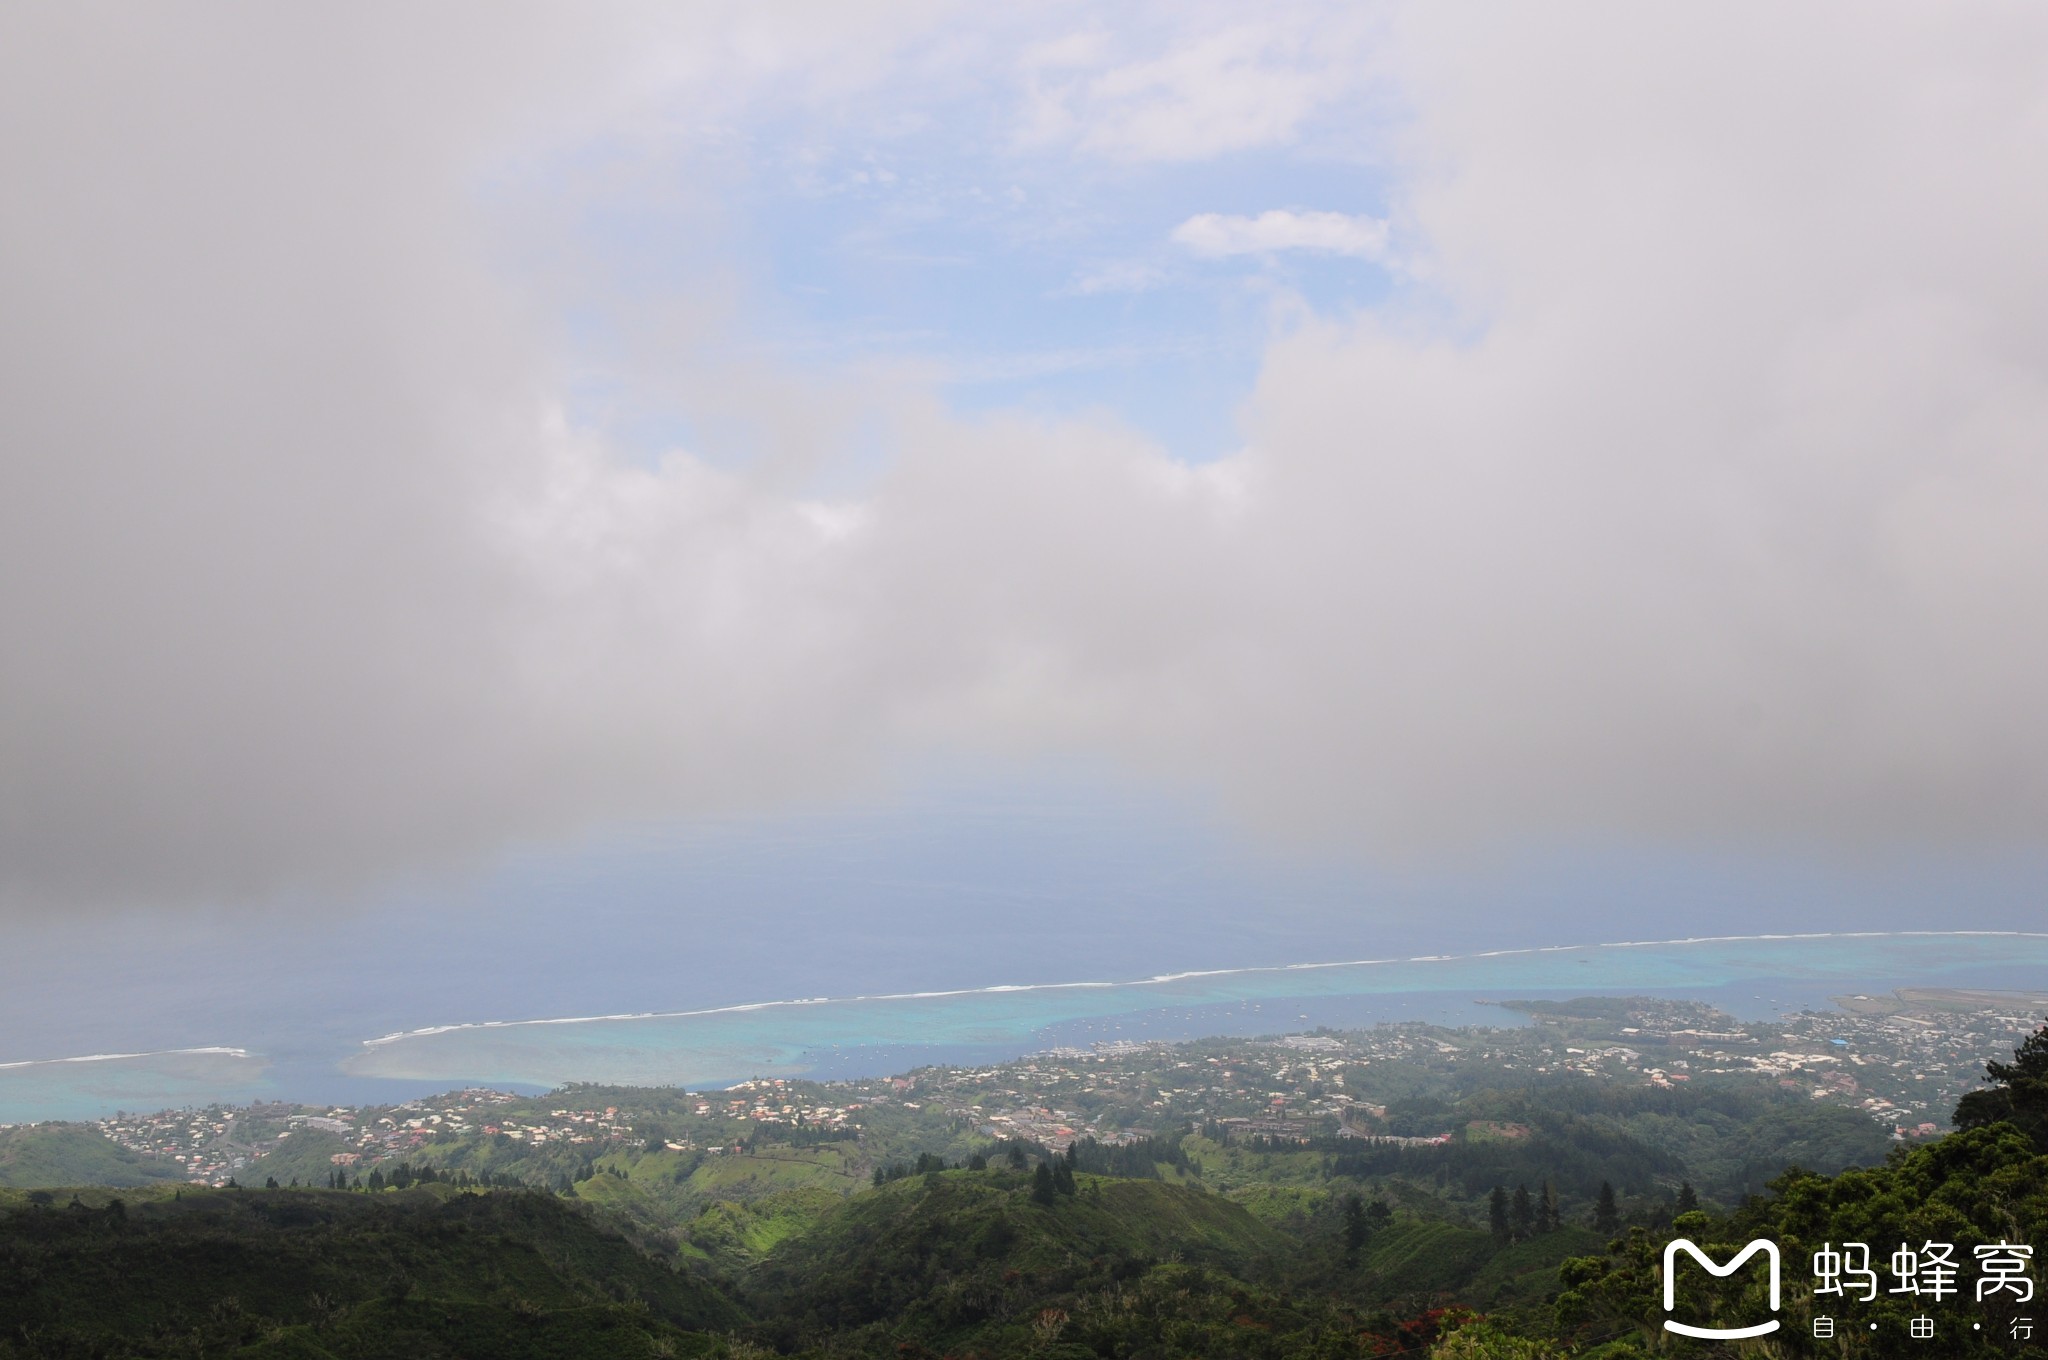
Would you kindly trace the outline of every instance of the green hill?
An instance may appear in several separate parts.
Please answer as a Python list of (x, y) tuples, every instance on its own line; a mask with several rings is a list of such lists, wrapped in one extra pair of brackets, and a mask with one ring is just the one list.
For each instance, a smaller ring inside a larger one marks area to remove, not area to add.
[(680, 1232), (680, 1249), (685, 1260), (719, 1278), (736, 1279), (762, 1262), (780, 1243), (807, 1232), (838, 1209), (842, 1196), (819, 1188), (793, 1190), (744, 1202), (722, 1201), (708, 1205)]
[[(1862, 1117), (1774, 1089), (1712, 1085), (1659, 1091), (1575, 1082), (1492, 1085), (1389, 1103), (1385, 1126), (1446, 1135), (1429, 1144), (1208, 1127), (1057, 1156), (1030, 1142), (993, 1143), (955, 1115), (906, 1125), (945, 1146), (975, 1136), (964, 1165), (929, 1147), (898, 1161), (868, 1143), (791, 1128), (697, 1146), (648, 1134), (525, 1142), (496, 1133), (432, 1134), (410, 1156), (366, 1166), (359, 1190), (208, 1190), (168, 1182), (122, 1190), (0, 1189), (0, 1360), (47, 1356), (440, 1357), (718, 1356), (914, 1360), (954, 1357), (1121, 1360), (1204, 1356), (1344, 1360), (1399, 1354), (1442, 1360), (1512, 1360), (1706, 1354), (1665, 1341), (1656, 1249), (1675, 1230), (1725, 1252), (1755, 1235), (1779, 1241), (1792, 1262), (1830, 1241), (1953, 1241), (1964, 1260), (1976, 1246), (2048, 1236), (2048, 1147), (1990, 1116), (2033, 1120), (2048, 1103), (2048, 1036), (2002, 1068), (1984, 1124), (1923, 1146), (1894, 1148)], [(123, 1152), (88, 1128), (45, 1126), (0, 1137), (9, 1181), (143, 1180), (170, 1170)], [(295, 1132), (242, 1179), (282, 1172), (324, 1180), (341, 1140)], [(1860, 1323), (1853, 1354), (1880, 1359), (1921, 1352), (1901, 1340), (1908, 1301), (1886, 1297)], [(2022, 1313), (1985, 1306), (1982, 1335), (1946, 1337), (1942, 1355), (2037, 1354), (1992, 1344)], [(1684, 1305), (1704, 1318), (1754, 1315), (1758, 1301), (1701, 1279)], [(1779, 1354), (1806, 1357), (1812, 1293), (1795, 1281)]]
[[(2040, 1244), (2048, 1237), (2048, 1160), (2019, 1129), (2003, 1122), (1900, 1151), (1883, 1165), (1824, 1176), (1795, 1171), (1778, 1178), (1769, 1197), (1755, 1200), (1724, 1217), (1705, 1213), (1683, 1215), (1676, 1227), (1723, 1261), (1747, 1241), (1764, 1237), (1778, 1244), (1789, 1267), (1829, 1243), (1868, 1242), (1882, 1267), (1887, 1244), (1949, 1243), (1968, 1273), (1976, 1248), (1994, 1243)], [(1782, 1313), (1787, 1333), (1772, 1353), (1791, 1356), (1854, 1355), (1872, 1360), (1939, 1355), (1943, 1357), (2043, 1356), (2040, 1342), (2015, 1346), (2014, 1321), (2039, 1317), (2040, 1262), (2028, 1261), (2023, 1286), (2031, 1300), (2003, 1290), (1978, 1300), (1965, 1277), (1961, 1296), (1941, 1305), (1887, 1290), (1865, 1303), (1852, 1289), (1831, 1298), (1817, 1297), (1808, 1271), (1786, 1271)], [(1636, 1356), (1662, 1345), (1661, 1238), (1634, 1229), (1604, 1252), (1566, 1262), (1552, 1326), (1561, 1353)], [(1731, 1325), (1770, 1314), (1760, 1274), (1748, 1271), (1738, 1282), (1719, 1287), (1701, 1274), (1687, 1281), (1681, 1307), (1704, 1325)], [(1814, 1316), (1827, 1315), (1852, 1326), (1860, 1344), (1854, 1350), (1812, 1342)], [(1921, 1312), (1933, 1317), (1937, 1330), (1932, 1338), (1912, 1339), (1909, 1319)]]
[(1490, 1313), (1510, 1308), (1526, 1309), (1545, 1302), (1558, 1291), (1558, 1270), (1565, 1260), (1603, 1249), (1603, 1236), (1587, 1227), (1565, 1226), (1553, 1232), (1515, 1243), (1490, 1254), (1476, 1272), (1456, 1285), (1459, 1298)]
[(303, 1186), (325, 1185), (328, 1177), (336, 1168), (333, 1156), (357, 1151), (354, 1146), (331, 1132), (310, 1128), (296, 1131), (273, 1151), (256, 1159), (246, 1168), (236, 1173), (237, 1179), (246, 1184), (263, 1184), (266, 1179), (276, 1179), (281, 1185), (296, 1181)]
[(146, 1192), (148, 1198), (128, 1204), (103, 1192), (54, 1208), (12, 1197), (0, 1231), (0, 1356), (177, 1354), (363, 1357), (408, 1356), (652, 1356), (708, 1353), (715, 1346), (696, 1332), (728, 1330), (745, 1322), (738, 1308), (712, 1287), (653, 1259), (576, 1207), (551, 1196), (524, 1192), (460, 1193), (434, 1185), (402, 1193), (363, 1195), (314, 1190)]
[(0, 1130), (0, 1186), (27, 1189), (85, 1185), (96, 1185), (125, 1188), (184, 1179), (183, 1171), (174, 1163), (156, 1160), (117, 1145), (89, 1125), (43, 1124)]
[[(1001, 1167), (916, 1173), (844, 1196), (816, 1185), (708, 1204), (680, 1231), (681, 1247), (632, 1232), (603, 1200), (637, 1193), (631, 1178), (602, 1170), (578, 1185), (579, 1199), (536, 1191), (477, 1192), (442, 1181), (382, 1192), (219, 1190), (163, 1185), (122, 1192), (0, 1189), (0, 1360), (47, 1356), (232, 1356), (301, 1360), (369, 1360), (373, 1357), (765, 1357), (767, 1349), (820, 1359), (1030, 1356), (1037, 1360), (1215, 1356), (1329, 1360), (1396, 1354), (1467, 1360), (1652, 1354), (1661, 1338), (1657, 1262), (1662, 1229), (1627, 1228), (1615, 1242), (1573, 1223), (1512, 1241), (1443, 1216), (1377, 1212), (1347, 1246), (1348, 1195), (1293, 1187), (1221, 1194), (1194, 1184), (1076, 1175), (1071, 1184)], [(1884, 1165), (1826, 1177), (1796, 1171), (1729, 1216), (1689, 1213), (1676, 1225), (1724, 1258), (1739, 1241), (1769, 1235), (1795, 1260), (1825, 1241), (1955, 1241), (1962, 1256), (1988, 1240), (2038, 1241), (2048, 1230), (2048, 1160), (2012, 1127), (1998, 1124), (1897, 1153)], [(1755, 1313), (1754, 1281), (1720, 1290), (1702, 1276), (1685, 1305), (1707, 1319)], [(1867, 1311), (1882, 1329), (1862, 1355), (1920, 1355), (1903, 1338), (1908, 1304), (1886, 1298)], [(1795, 1281), (1784, 1308), (1801, 1334), (1817, 1302)], [(1942, 1355), (2034, 1354), (1958, 1336)], [(1975, 1308), (2003, 1333), (2016, 1310)], [(1787, 1355), (1813, 1355), (1795, 1335)]]
[(1019, 1171), (947, 1171), (901, 1180), (849, 1200), (807, 1232), (794, 1235), (774, 1249), (744, 1285), (749, 1298), (802, 1332), (839, 1329), (891, 1321), (906, 1333), (951, 1339), (1046, 1305), (1053, 1297), (1080, 1296), (1138, 1278), (1169, 1259), (1232, 1274), (1251, 1271), (1290, 1249), (1286, 1238), (1223, 1196), (1161, 1182), (1080, 1176), (1077, 1193), (1048, 1204), (1033, 1202), (1030, 1177)]

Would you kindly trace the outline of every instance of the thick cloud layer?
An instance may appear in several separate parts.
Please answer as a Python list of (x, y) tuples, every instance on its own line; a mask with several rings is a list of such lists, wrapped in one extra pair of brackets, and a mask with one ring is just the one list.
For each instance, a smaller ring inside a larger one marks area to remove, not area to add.
[[(701, 367), (724, 313), (712, 305), (642, 339), (635, 366), (797, 440), (827, 439), (838, 408), (887, 430), (887, 469), (854, 496), (793, 494), (784, 459), (743, 466), (707, 447), (637, 464), (560, 416), (565, 377), (540, 309), (492, 259), (475, 204), (479, 176), (546, 139), (659, 135), (664, 119), (742, 118), (765, 98), (848, 99), (945, 53), (1004, 84), (1011, 47), (922, 11), (859, 29), (755, 30), (705, 11), (686, 34), (624, 12), (596, 29), (505, 18), (316, 22), (280, 12), (100, 18), (70, 7), (5, 20), (0, 447), (0, 862), (18, 906), (262, 891), (313, 879), (358, 878), (626, 815), (691, 814), (845, 786), (908, 744), (1102, 748), (1218, 792), (1262, 827), (1400, 854), (1589, 835), (1828, 844), (2039, 841), (2048, 822), (2048, 453), (2048, 143), (2048, 20), (2038, 12), (1551, 12), (1455, 26), (1428, 6), (1399, 17), (1355, 77), (1406, 108), (1389, 251), (1412, 285), (1369, 316), (1298, 316), (1275, 332), (1234, 458), (1199, 468), (1106, 423), (954, 418), (909, 380), (830, 389), (790, 373)], [(1263, 37), (1226, 24), (1074, 46), (1072, 89), (1122, 91), (1100, 111), (1019, 97), (1032, 142), (1129, 159), (1174, 109), (1173, 161), (1284, 139), (1340, 96), (1309, 11)], [(1170, 73), (1216, 68), (1251, 114), (1208, 120)]]

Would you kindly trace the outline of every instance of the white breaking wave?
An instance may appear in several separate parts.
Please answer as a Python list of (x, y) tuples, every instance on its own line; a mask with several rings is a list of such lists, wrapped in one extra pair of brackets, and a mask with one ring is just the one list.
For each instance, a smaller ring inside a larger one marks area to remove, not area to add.
[(1135, 988), (1201, 979), (1333, 969), (1469, 961), (1546, 953), (1730, 943), (1889, 938), (2003, 938), (2048, 939), (2048, 932), (1997, 930), (1932, 930), (1774, 933), (1519, 947), (1470, 953), (1298, 963), (1184, 971), (1118, 981), (1080, 981), (992, 985), (980, 987), (864, 995), (773, 1000), (685, 1010), (449, 1023), (396, 1032), (360, 1041), (363, 1047), (374, 1047), (453, 1032), (552, 1025), (574, 1025), (627, 1021), (680, 1019), (829, 1004), (862, 1004), (1067, 990)]
[(105, 1053), (43, 1059), (0, 1062), (0, 1070), (67, 1064), (91, 1063), (182, 1056), (226, 1056), (247, 1060), (253, 1056), (250, 1051), (239, 1047), (219, 1046), (200, 1047), (127, 1053)]

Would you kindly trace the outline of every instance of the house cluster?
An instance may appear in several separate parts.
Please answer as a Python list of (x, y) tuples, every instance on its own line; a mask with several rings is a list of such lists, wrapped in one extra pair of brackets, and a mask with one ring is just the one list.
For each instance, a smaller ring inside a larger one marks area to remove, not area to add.
[[(318, 1136), (340, 1140), (333, 1162), (349, 1168), (406, 1156), (439, 1139), (490, 1138), (534, 1148), (638, 1149), (656, 1136), (673, 1151), (728, 1149), (762, 1126), (845, 1131), (886, 1141), (937, 1124), (1064, 1149), (1083, 1137), (1115, 1144), (1148, 1137), (1150, 1130), (1213, 1124), (1226, 1134), (1299, 1140), (1334, 1135), (1431, 1145), (1453, 1136), (1433, 1129), (1389, 1129), (1382, 1101), (1414, 1089), (1421, 1072), (1448, 1076), (1473, 1070), (1583, 1077), (1669, 1089), (1720, 1081), (1759, 1081), (1868, 1113), (1902, 1138), (1933, 1136), (1962, 1093), (1980, 1084), (1986, 1054), (2001, 1056), (2039, 1025), (2027, 1007), (1849, 997), (1832, 1011), (1808, 1010), (1767, 1022), (1742, 1022), (1702, 1003), (1638, 998), (1592, 1005), (1596, 1015), (1570, 1015), (1552, 1003), (1506, 1003), (1529, 1014), (1533, 1023), (1451, 1028), (1412, 1023), (1261, 1039), (1210, 1039), (1181, 1043), (1120, 1039), (976, 1067), (930, 1068), (895, 1077), (826, 1082), (762, 1078), (716, 1091), (649, 1090), (621, 1109), (622, 1091), (572, 1087), (542, 1099), (477, 1088), (381, 1109), (270, 1104), (117, 1115), (98, 1127), (119, 1146), (172, 1163), (188, 1179), (221, 1184), (287, 1138)], [(1478, 1130), (1480, 1136), (1515, 1137), (1505, 1130)]]
[(222, 1184), (259, 1154), (241, 1137), (237, 1119), (241, 1112), (232, 1107), (215, 1105), (199, 1110), (173, 1110), (144, 1115), (121, 1112), (96, 1124), (101, 1133), (118, 1146), (174, 1165), (190, 1182)]
[(856, 1117), (866, 1104), (861, 1099), (836, 1103), (816, 1098), (815, 1087), (779, 1079), (762, 1078), (741, 1082), (719, 1093), (707, 1093), (695, 1097), (691, 1110), (697, 1116), (835, 1129), (859, 1127)]
[(1080, 1118), (1075, 1112), (1039, 1107), (1001, 1110), (984, 1114), (972, 1106), (962, 1110), (962, 1114), (981, 1114), (983, 1122), (977, 1128), (985, 1136), (1006, 1140), (1028, 1140), (1055, 1150), (1063, 1150), (1071, 1146), (1079, 1136), (1075, 1127)]

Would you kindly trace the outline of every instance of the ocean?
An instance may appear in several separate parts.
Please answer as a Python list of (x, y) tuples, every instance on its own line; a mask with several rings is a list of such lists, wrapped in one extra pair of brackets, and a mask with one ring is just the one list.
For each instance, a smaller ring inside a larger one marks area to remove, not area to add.
[(888, 1074), (921, 1064), (997, 1061), (1057, 1046), (1358, 1027), (1384, 1021), (1425, 1020), (1441, 1024), (1516, 1024), (1518, 1017), (1482, 1002), (1592, 994), (1642, 994), (1707, 1000), (1747, 1020), (1827, 1005), (1832, 995), (1919, 985), (2038, 991), (2048, 987), (2048, 933), (1987, 931), (1814, 933), (1573, 944), (1462, 954), (1184, 971), (1143, 978), (1058, 981), (866, 996), (782, 999), (681, 1011), (592, 1016), (461, 1018), (397, 1033), (363, 1036), (326, 1053), (266, 1054), (260, 1044), (163, 1054), (102, 1055), (0, 1066), (0, 1122), (93, 1117), (111, 1112), (263, 1098), (326, 1102), (402, 1098), (470, 1084), (540, 1090), (570, 1081), (717, 1086), (756, 1076), (831, 1078)]

